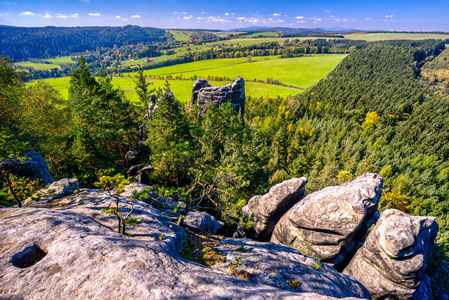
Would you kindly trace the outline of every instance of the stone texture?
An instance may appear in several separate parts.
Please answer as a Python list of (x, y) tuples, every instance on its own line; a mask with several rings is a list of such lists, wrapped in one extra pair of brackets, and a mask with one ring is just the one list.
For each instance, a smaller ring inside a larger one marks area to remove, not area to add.
[(223, 103), (229, 101), (233, 104), (237, 111), (240, 112), (242, 122), (244, 122), (245, 104), (246, 99), (245, 92), (245, 86), (244, 79), (239, 75), (233, 84), (228, 84), (225, 86), (213, 87), (204, 79), (198, 79), (193, 85), (191, 101), (191, 106), (198, 105), (201, 107), (206, 108), (210, 105), (213, 105), (215, 107), (219, 107)]
[[(339, 273), (334, 269), (324, 264), (319, 263), (317, 259), (304, 255), (299, 251), (286, 246), (270, 243), (257, 242), (249, 239), (226, 239), (220, 242), (221, 246), (216, 248), (226, 257), (226, 262), (213, 265), (213, 267), (221, 270), (224, 272), (229, 272), (228, 264), (235, 263), (236, 256), (240, 258), (241, 265), (236, 270), (236, 272), (246, 271), (249, 276), (249, 280), (261, 284), (273, 286), (298, 293), (313, 293), (325, 296), (330, 296), (338, 298), (350, 297), (370, 299), (370, 294), (366, 288), (356, 280), (348, 276), (345, 276)], [(299, 285), (297, 289), (293, 289), (289, 284), (289, 282), (298, 281)]]
[[(47, 209), (42, 208), (0, 209), (0, 298), (5, 299), (181, 299), (336, 299), (325, 295), (354, 295), (348, 287), (340, 288), (330, 286), (325, 294), (295, 292), (286, 288), (280, 288), (279, 284), (269, 285), (269, 281), (259, 282), (244, 280), (230, 275), (220, 270), (207, 267), (185, 260), (178, 255), (185, 233), (181, 228), (170, 222), (158, 210), (143, 202), (134, 200), (134, 216), (143, 222), (135, 226), (128, 226), (127, 231), (132, 237), (122, 235), (110, 229), (115, 227), (116, 218), (102, 212), (114, 200), (105, 192), (98, 190), (83, 190), (78, 194), (59, 199), (60, 205)], [(343, 283), (349, 282), (347, 276), (341, 275)], [(125, 203), (129, 197), (121, 197), (120, 202)], [(342, 289), (350, 290), (347, 294), (341, 293)], [(313, 282), (307, 290), (313, 290)], [(316, 291), (324, 291), (324, 285)], [(271, 255), (276, 255), (276, 248)], [(261, 252), (269, 250), (261, 248)]]
[(372, 217), (377, 209), (382, 190), (383, 178), (377, 174), (369, 173), (361, 176), (350, 182), (346, 182), (339, 186), (328, 187), (324, 189), (308, 195), (289, 210), (280, 220), (275, 227), (271, 240), (273, 242), (284, 244), (299, 250), (305, 254), (313, 256), (332, 266), (341, 263), (345, 257), (354, 247), (363, 234), (361, 230)]
[(248, 229), (244, 225), (240, 224), (234, 237), (247, 237), (255, 240), (264, 241), (269, 241), (275, 226), (278, 221), (286, 212), (303, 198), (305, 193), (305, 186), (307, 182), (307, 178), (304, 177), (300, 178), (294, 178), (287, 180), (272, 187), (267, 194), (256, 196), (250, 199), (248, 203), (242, 210), (244, 219), (252, 221), (252, 226)]
[(70, 195), (79, 190), (78, 179), (71, 179), (65, 178), (54, 182), (47, 187), (41, 189), (32, 196), (25, 200), (25, 204), (30, 203), (36, 201), (43, 201), (41, 200), (52, 201)]
[(433, 243), (438, 231), (438, 226), (434, 217), (415, 217), (394, 209), (389, 209), (382, 213), (376, 225), (367, 238), (363, 246), (359, 250), (343, 272), (359, 280), (368, 288), (375, 299), (390, 296), (400, 299), (432, 299), (430, 292), (430, 284), (424, 274), (427, 259), (431, 253)]
[(185, 217), (184, 223), (191, 227), (201, 230), (208, 233), (215, 234), (224, 226), (223, 222), (219, 221), (214, 217), (205, 212), (195, 211), (189, 211)]
[(25, 161), (19, 161), (13, 158), (5, 160), (0, 162), (0, 169), (4, 170), (13, 174), (23, 177), (36, 179), (40, 178), (44, 184), (49, 184), (55, 182), (51, 175), (47, 164), (40, 154), (36, 152), (30, 152), (19, 155), (21, 157), (25, 157), (29, 159)]

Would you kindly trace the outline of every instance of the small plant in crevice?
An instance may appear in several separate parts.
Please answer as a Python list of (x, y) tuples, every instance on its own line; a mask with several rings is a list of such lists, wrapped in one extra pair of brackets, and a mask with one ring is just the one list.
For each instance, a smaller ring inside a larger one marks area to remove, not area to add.
[[(132, 195), (129, 202), (125, 206), (124, 204), (120, 205), (120, 194), (124, 191), (124, 187), (129, 184), (129, 181), (125, 179), (123, 175), (119, 174), (112, 177), (110, 176), (104, 176), (100, 177), (100, 181), (93, 184), (97, 187), (108, 192), (109, 196), (113, 197), (116, 201), (114, 203), (110, 203), (107, 210), (102, 209), (101, 212), (108, 214), (112, 214), (116, 216), (118, 221), (118, 227), (117, 231), (122, 234), (126, 235), (126, 220), (130, 217), (134, 210), (134, 207), (132, 201)], [(127, 205), (131, 207), (128, 213), (124, 213), (124, 209)]]
[(316, 260), (315, 263), (314, 268), (315, 270), (319, 270), (322, 266), (322, 263), (318, 260)]
[(223, 255), (222, 251), (214, 247), (208, 246), (209, 247), (205, 247), (202, 251), (203, 255), (203, 261), (205, 265), (212, 266), (219, 262), (225, 262), (226, 260), (224, 256)]
[(239, 257), (235, 257), (234, 260), (235, 261), (232, 261), (227, 265), (228, 269), (228, 274), (234, 276), (247, 280), (251, 279), (250, 278), (250, 273), (243, 269), (239, 270), (238, 269), (242, 264), (241, 259), (243, 258)]
[(299, 280), (295, 280), (297, 279), (293, 280), (288, 280), (287, 283), (291, 289), (295, 290), (299, 289), (300, 285), (300, 284)]

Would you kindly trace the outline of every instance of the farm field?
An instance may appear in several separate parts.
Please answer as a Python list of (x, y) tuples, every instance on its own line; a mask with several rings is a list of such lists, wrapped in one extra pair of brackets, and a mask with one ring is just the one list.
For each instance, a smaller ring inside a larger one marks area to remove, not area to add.
[[(285, 97), (297, 94), (301, 92), (300, 90), (281, 86), (264, 84), (260, 83), (246, 82), (246, 95), (251, 97), (278, 96)], [(194, 81), (192, 80), (169, 80), (170, 87), (172, 90), (176, 98), (183, 103), (189, 103), (191, 95), (192, 88)], [(120, 77), (114, 77), (112, 83), (119, 88), (125, 91), (126, 98), (133, 102), (139, 102), (137, 94), (133, 89), (135, 88), (134, 78)], [(51, 85), (60, 92), (63, 98), (68, 99), (68, 89), (70, 80), (69, 76), (64, 78), (59, 78), (45, 79), (44, 81)], [(150, 80), (152, 83), (149, 88), (163, 88), (165, 84), (166, 80)], [(211, 85), (216, 86), (226, 85), (233, 82), (217, 81), (210, 81)], [(32, 85), (38, 81), (34, 81), (27, 84)]]
[(449, 34), (434, 34), (426, 33), (422, 34), (418, 33), (417, 34), (413, 33), (367, 33), (365, 34), (351, 34), (345, 35), (345, 39), (358, 40), (374, 41), (395, 40), (414, 40), (437, 39), (441, 39), (441, 40), (449, 38)]
[(15, 66), (26, 67), (31, 67), (35, 69), (36, 70), (48, 70), (56, 68), (60, 69), (61, 68), (59, 65), (55, 64), (50, 64), (36, 63), (28, 61), (23, 61), (25, 62), (18, 62), (14, 64)]
[(187, 41), (189, 38), (191, 34), (191, 30), (189, 33), (189, 31), (173, 30), (166, 30), (169, 32), (172, 34), (173, 34), (173, 38), (178, 41)]
[(186, 78), (195, 76), (205, 78), (208, 76), (224, 76), (233, 79), (239, 75), (248, 80), (264, 80), (268, 77), (298, 88), (303, 89), (318, 81), (326, 74), (334, 68), (346, 55), (344, 54), (321, 54), (302, 57), (280, 59), (274, 56), (266, 57), (254, 57), (252, 62), (246, 62), (246, 58), (220, 59), (201, 61), (160, 68), (152, 70), (145, 71), (145, 75), (157, 75), (164, 76), (171, 75), (174, 77), (181, 75)]
[(42, 59), (45, 61), (55, 64), (67, 64), (67, 63), (71, 64), (76, 63), (71, 58), (71, 56), (60, 56), (60, 57), (49, 59)]

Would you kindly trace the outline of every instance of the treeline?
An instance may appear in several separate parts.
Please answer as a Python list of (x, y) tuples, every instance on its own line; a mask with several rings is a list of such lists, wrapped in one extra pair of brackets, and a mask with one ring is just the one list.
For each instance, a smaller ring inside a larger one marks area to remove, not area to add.
[(41, 27), (37, 28), (15, 27), (0, 27), (0, 48), (1, 50), (0, 55), (6, 56), (10, 56), (13, 60), (18, 61), (30, 58), (48, 58), (60, 55), (69, 55), (73, 53), (96, 49), (98, 47), (110, 47), (142, 43), (162, 42), (166, 40), (166, 35), (165, 30), (161, 29), (128, 25), (123, 27)]

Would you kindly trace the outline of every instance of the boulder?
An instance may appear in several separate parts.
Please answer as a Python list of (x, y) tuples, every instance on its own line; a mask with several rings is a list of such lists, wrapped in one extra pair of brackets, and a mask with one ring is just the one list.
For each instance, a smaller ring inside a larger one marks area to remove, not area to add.
[(343, 275), (327, 265), (321, 263), (315, 258), (304, 255), (299, 251), (286, 246), (270, 243), (257, 242), (249, 239), (226, 239), (220, 242), (220, 246), (216, 247), (224, 257), (224, 262), (215, 264), (211, 267), (227, 272), (232, 272), (246, 276), (249, 281), (276, 287), (298, 293), (311, 293), (326, 296), (341, 298), (349, 297), (370, 299), (370, 293), (363, 285), (356, 280), (348, 276)]
[[(103, 212), (114, 199), (102, 190), (83, 190), (78, 194), (61, 199), (62, 206), (56, 206), (51, 209), (36, 208), (12, 209), (0, 209), (0, 299), (115, 299), (119, 298), (134, 299), (336, 299), (325, 295), (333, 294), (334, 286), (329, 287), (330, 292), (325, 294), (304, 293), (268, 284), (268, 280), (260, 283), (231, 276), (226, 272), (197, 264), (184, 259), (178, 255), (185, 233), (181, 228), (170, 222), (157, 210), (139, 200), (135, 200), (133, 217), (142, 222), (135, 222), (135, 226), (127, 225), (128, 237), (115, 232), (116, 217)], [(354, 289), (358, 289), (355, 281), (350, 281), (345, 275), (341, 275), (342, 282), (354, 284)], [(340, 287), (338, 295), (343, 294), (340, 290), (350, 290), (352, 287)], [(314, 283), (310, 282), (308, 290), (312, 290)], [(120, 202), (127, 201), (122, 196)], [(354, 292), (347, 292), (351, 297)]]
[(365, 242), (343, 272), (358, 280), (369, 290), (374, 298), (393, 297), (399, 299), (432, 299), (430, 292), (430, 283), (424, 274), (427, 259), (431, 253), (433, 243), (438, 231), (438, 226), (434, 217), (427, 217), (411, 216), (396, 209), (389, 209), (382, 213), (375, 227), (369, 234)]
[[(294, 178), (287, 180), (272, 187), (267, 194), (256, 196), (250, 199), (247, 205), (243, 207), (242, 212), (245, 223), (240, 223), (236, 233), (235, 232), (234, 237), (247, 237), (254, 240), (265, 241), (269, 241), (275, 226), (278, 221), (286, 212), (303, 198), (305, 193), (305, 186), (307, 182), (307, 178), (303, 177), (301, 178)], [(247, 228), (247, 224), (251, 225), (251, 227)]]
[(271, 241), (289, 246), (299, 250), (305, 254), (313, 256), (330, 265), (334, 266), (342, 262), (347, 255), (355, 246), (364, 233), (360, 231), (373, 216), (377, 209), (382, 190), (383, 178), (377, 174), (369, 173), (358, 177), (352, 181), (344, 183), (340, 186), (329, 187), (308, 195), (290, 209), (279, 221), (275, 227)]
[(25, 200), (25, 204), (30, 203), (35, 201), (39, 201), (44, 200), (48, 202), (70, 195), (79, 190), (78, 179), (71, 179), (65, 178), (54, 182), (47, 187), (41, 189), (32, 196)]
[(223, 228), (224, 224), (223, 222), (219, 221), (214, 217), (205, 212), (195, 211), (189, 211), (185, 217), (184, 223), (189, 226), (200, 230), (207, 233), (216, 234), (219, 230)]
[[(30, 178), (35, 179), (42, 179), (43, 184), (49, 184), (55, 182), (51, 175), (47, 164), (40, 154), (36, 152), (29, 152), (19, 155), (21, 159), (13, 158), (2, 161), (0, 161), (0, 169), (22, 177)], [(23, 161), (21, 160), (26, 159)]]

